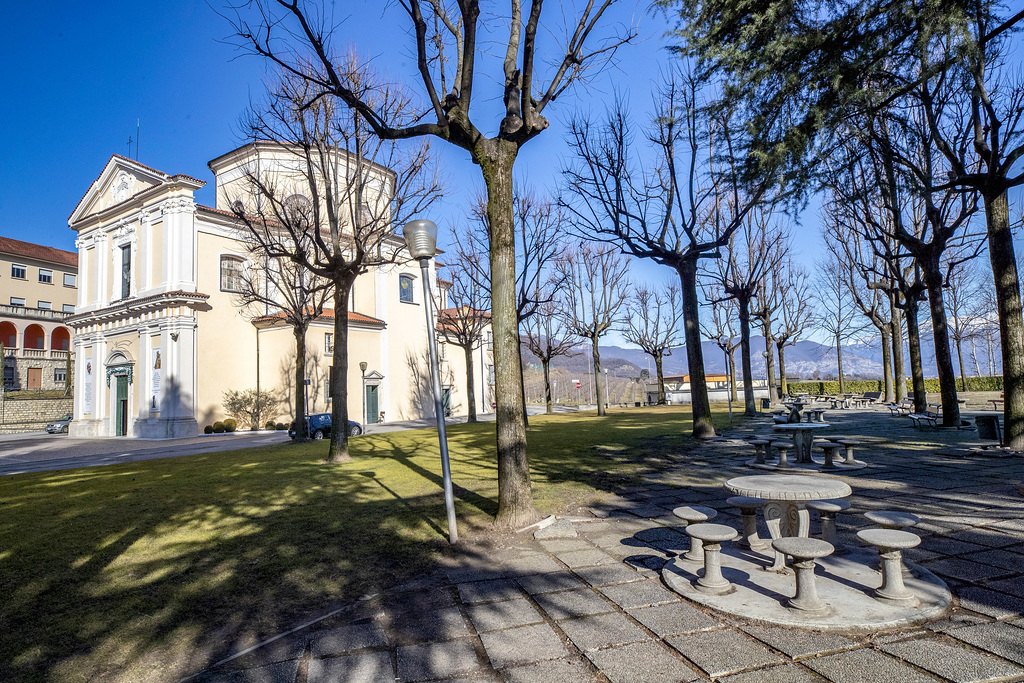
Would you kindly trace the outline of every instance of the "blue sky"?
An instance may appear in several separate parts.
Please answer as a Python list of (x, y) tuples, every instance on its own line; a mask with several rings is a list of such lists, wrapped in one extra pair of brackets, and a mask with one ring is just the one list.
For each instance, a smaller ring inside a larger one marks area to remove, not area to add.
[[(72, 250), (75, 241), (66, 219), (112, 153), (128, 154), (128, 138), (136, 138), (136, 121), (140, 121), (139, 161), (161, 170), (213, 180), (205, 162), (240, 144), (238, 120), (251, 99), (262, 95), (266, 65), (257, 58), (240, 54), (228, 41), (232, 27), (204, 2), (151, 3), (103, 2), (6, 3), (2, 16), (8, 29), (0, 54), (4, 66), (0, 82), (8, 106), (0, 108), (0, 125), (7, 135), (0, 162), (0, 235)], [(620, 67), (605, 72), (588, 88), (547, 108), (552, 127), (526, 146), (517, 164), (518, 178), (541, 190), (556, 186), (564, 148), (564, 121), (578, 110), (601, 111), (617, 90), (632, 98), (634, 112), (643, 117), (654, 81), (671, 58), (660, 48), (665, 19), (636, 14), (634, 5), (625, 5), (613, 19), (623, 23), (639, 23), (642, 41), (621, 51)], [(341, 16), (338, 34), (397, 76), (412, 74), (415, 65), (396, 26), (394, 10), (383, 16), (380, 2), (339, 3), (351, 15)], [(442, 158), (451, 192), (435, 216), (442, 229), (442, 245), (453, 222), (462, 219), (465, 203), (480, 186), (479, 173), (465, 153), (439, 141), (434, 146)], [(672, 279), (669, 269), (638, 264), (637, 272), (646, 280)], [(209, 186), (198, 193), (198, 202), (212, 205), (214, 196)], [(492, 97), (482, 107), (494, 106)]]

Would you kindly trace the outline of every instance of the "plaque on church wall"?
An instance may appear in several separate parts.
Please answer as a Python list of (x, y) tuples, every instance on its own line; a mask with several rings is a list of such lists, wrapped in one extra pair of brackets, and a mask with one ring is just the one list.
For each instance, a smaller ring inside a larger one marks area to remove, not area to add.
[(161, 347), (157, 347), (152, 350), (152, 364), (151, 369), (150, 410), (157, 413), (160, 409), (158, 401), (161, 383), (161, 368), (162, 364), (161, 351)]
[[(87, 361), (84, 376), (83, 414), (92, 414), (93, 384), (93, 366), (91, 360)], [(87, 349), (85, 354), (87, 358), (91, 357), (91, 349)]]

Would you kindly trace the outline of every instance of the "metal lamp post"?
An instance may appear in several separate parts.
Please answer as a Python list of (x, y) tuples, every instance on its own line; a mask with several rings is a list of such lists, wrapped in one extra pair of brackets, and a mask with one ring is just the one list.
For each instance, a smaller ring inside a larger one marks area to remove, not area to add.
[(423, 283), (424, 301), (434, 402), (442, 466), (443, 484), (447, 515), (449, 537), (450, 543), (456, 543), (458, 540), (449, 457), (442, 400), (436, 336), (433, 327), (433, 300), (430, 292), (428, 262), (436, 253), (437, 226), (431, 221), (424, 219), (407, 222), (403, 229), (404, 238), (412, 258), (419, 261)]
[(364, 361), (359, 363), (359, 367), (361, 372), (362, 396), (362, 423), (365, 429), (368, 423), (366, 410), (365, 379), (365, 375), (368, 364)]

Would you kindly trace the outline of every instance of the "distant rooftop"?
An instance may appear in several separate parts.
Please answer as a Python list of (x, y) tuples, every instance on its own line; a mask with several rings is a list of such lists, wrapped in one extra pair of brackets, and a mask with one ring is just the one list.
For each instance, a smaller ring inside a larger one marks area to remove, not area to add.
[(0, 236), (0, 253), (13, 255), (40, 261), (70, 266), (78, 269), (78, 257), (77, 253)]

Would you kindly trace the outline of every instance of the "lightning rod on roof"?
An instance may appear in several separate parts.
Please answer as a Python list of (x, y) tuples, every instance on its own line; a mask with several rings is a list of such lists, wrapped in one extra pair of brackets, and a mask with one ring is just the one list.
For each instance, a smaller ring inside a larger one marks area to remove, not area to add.
[(138, 160), (139, 158), (139, 150), (140, 128), (140, 119), (137, 118), (137, 122), (136, 145), (136, 154), (135, 159)]

